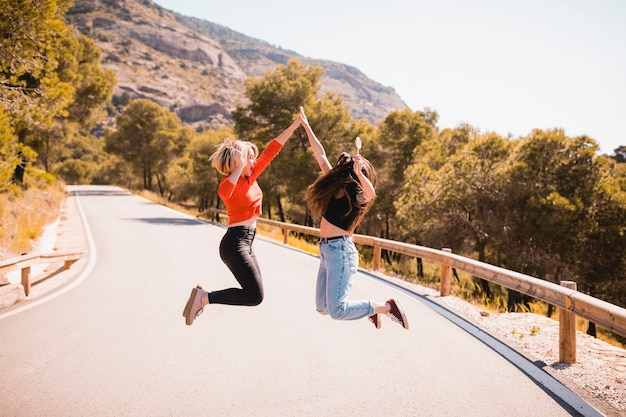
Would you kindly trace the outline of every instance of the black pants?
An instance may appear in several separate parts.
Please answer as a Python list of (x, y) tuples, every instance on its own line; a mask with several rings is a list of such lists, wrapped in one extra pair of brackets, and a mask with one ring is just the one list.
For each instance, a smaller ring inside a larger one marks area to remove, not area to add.
[(209, 302), (213, 304), (220, 304), (254, 306), (259, 305), (262, 301), (264, 296), (263, 291), (262, 278), (259, 266), (252, 248), (252, 244), (256, 233), (256, 228), (244, 226), (229, 227), (220, 244), (220, 254), (221, 258), (231, 271), (242, 288), (230, 288), (209, 293)]

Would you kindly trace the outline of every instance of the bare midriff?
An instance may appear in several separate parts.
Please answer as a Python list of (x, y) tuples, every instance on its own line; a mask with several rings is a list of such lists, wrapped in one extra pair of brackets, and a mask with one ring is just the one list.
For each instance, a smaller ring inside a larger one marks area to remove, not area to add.
[(234, 227), (242, 226), (251, 227), (255, 227), (256, 229), (256, 223), (259, 216), (255, 216), (250, 218), (236, 223), (230, 224), (228, 226), (229, 228)]
[(340, 228), (327, 221), (323, 216), (320, 223), (320, 238), (329, 238), (339, 236), (352, 235), (352, 233), (346, 230)]

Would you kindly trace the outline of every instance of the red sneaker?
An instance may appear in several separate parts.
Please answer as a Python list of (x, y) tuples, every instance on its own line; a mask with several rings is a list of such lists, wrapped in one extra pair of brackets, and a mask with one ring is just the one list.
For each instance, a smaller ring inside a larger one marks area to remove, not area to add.
[(381, 327), (381, 323), (380, 318), (378, 314), (374, 314), (370, 316), (369, 315), (368, 320), (372, 322), (376, 328), (376, 329), (380, 329)]
[(390, 299), (385, 303), (390, 306), (390, 311), (388, 314), (393, 321), (398, 323), (403, 326), (404, 329), (409, 329), (409, 325), (405, 314), (398, 304), (394, 299)]

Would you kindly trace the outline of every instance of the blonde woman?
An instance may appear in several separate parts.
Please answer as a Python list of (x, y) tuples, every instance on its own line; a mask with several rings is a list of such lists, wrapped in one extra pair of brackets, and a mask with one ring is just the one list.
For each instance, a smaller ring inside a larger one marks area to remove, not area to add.
[(204, 306), (211, 304), (221, 304), (247, 306), (255, 306), (260, 304), (264, 297), (261, 272), (252, 246), (256, 232), (256, 221), (262, 212), (262, 201), (263, 193), (256, 180), (276, 156), (301, 122), (299, 115), (291, 126), (270, 142), (260, 156), (257, 146), (247, 141), (226, 139), (210, 157), (212, 165), (223, 177), (218, 188), (218, 194), (225, 204), (228, 216), (228, 228), (220, 244), (220, 257), (231, 271), (241, 288), (229, 288), (211, 292), (207, 292), (199, 285), (193, 289), (183, 312), (187, 325), (192, 325), (196, 317), (202, 313)]

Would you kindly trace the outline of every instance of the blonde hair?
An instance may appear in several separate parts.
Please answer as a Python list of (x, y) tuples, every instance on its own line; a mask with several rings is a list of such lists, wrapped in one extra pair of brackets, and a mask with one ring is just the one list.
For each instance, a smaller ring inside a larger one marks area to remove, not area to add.
[(216, 151), (211, 155), (209, 159), (213, 168), (214, 168), (222, 175), (227, 176), (231, 174), (236, 167), (235, 161), (232, 157), (232, 149), (236, 149), (242, 152), (245, 161), (247, 162), (249, 149), (253, 149), (255, 159), (259, 153), (257, 146), (251, 142), (238, 140), (232, 141), (228, 138), (225, 138), (224, 142), (216, 146)]

